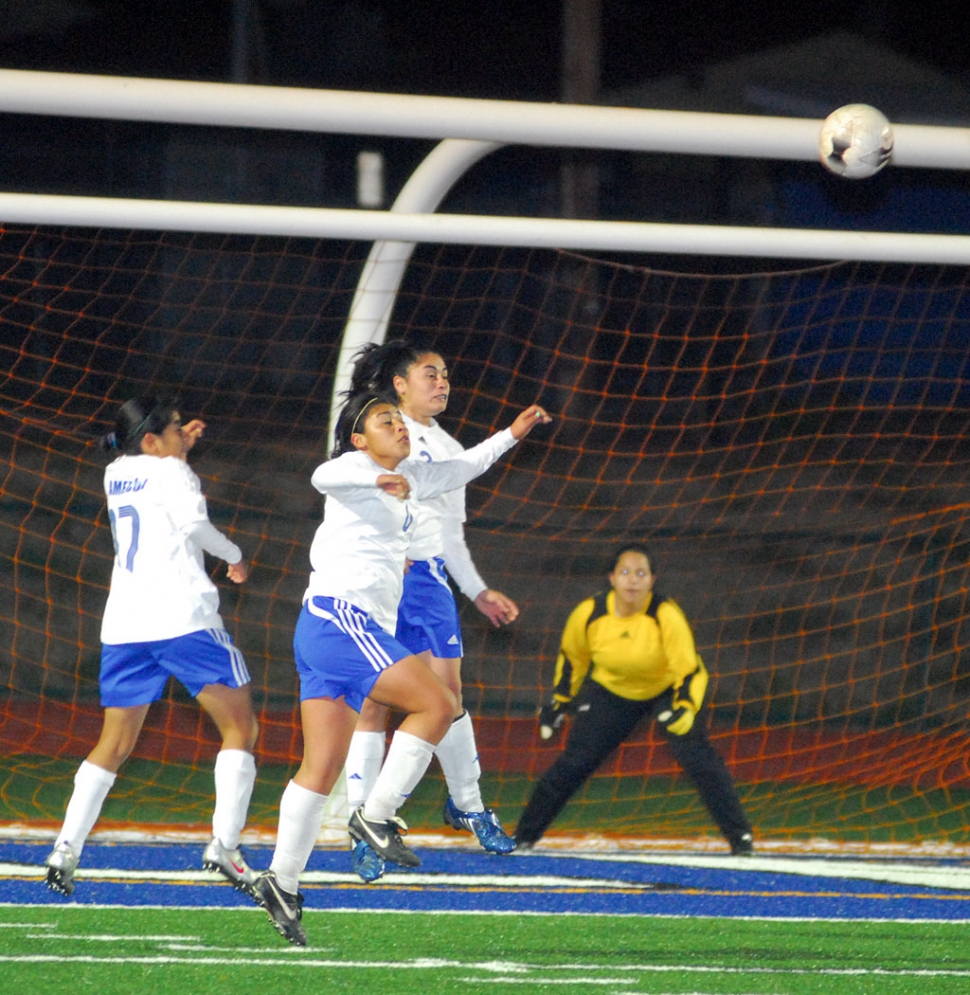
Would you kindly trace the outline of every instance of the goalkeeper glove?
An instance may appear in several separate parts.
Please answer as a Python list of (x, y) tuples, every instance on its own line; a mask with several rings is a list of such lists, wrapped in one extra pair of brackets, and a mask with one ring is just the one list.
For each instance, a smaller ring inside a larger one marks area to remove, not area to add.
[(696, 712), (689, 703), (681, 702), (675, 702), (673, 708), (664, 710), (658, 714), (657, 720), (670, 735), (682, 736), (689, 732), (693, 725)]
[(574, 711), (574, 704), (570, 701), (563, 702), (554, 698), (551, 702), (541, 708), (538, 715), (540, 737), (544, 740), (550, 739), (563, 724), (567, 715)]
[(682, 736), (688, 733), (693, 726), (694, 720), (703, 700), (708, 682), (708, 674), (699, 656), (696, 670), (686, 678), (678, 688), (674, 689), (670, 708), (661, 711), (657, 716), (657, 720), (670, 735)]

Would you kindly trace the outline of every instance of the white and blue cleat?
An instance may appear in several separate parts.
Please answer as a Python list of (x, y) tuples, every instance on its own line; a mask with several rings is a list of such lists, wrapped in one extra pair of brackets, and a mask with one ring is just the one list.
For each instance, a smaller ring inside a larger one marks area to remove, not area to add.
[(356, 840), (351, 853), (351, 863), (353, 871), (366, 883), (371, 883), (381, 878), (385, 871), (385, 859), (379, 854), (364, 840)]
[(516, 841), (506, 833), (494, 812), (488, 808), (480, 812), (463, 812), (456, 807), (450, 796), (445, 804), (443, 814), (445, 824), (457, 830), (470, 832), (474, 834), (483, 848), (488, 852), (507, 855), (516, 849)]

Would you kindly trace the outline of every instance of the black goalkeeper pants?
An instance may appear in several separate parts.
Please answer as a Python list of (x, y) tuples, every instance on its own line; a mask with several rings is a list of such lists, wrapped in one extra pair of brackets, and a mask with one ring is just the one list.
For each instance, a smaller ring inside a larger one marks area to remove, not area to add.
[[(579, 709), (572, 721), (564, 751), (537, 784), (515, 830), (516, 840), (529, 844), (539, 840), (572, 796), (630, 734), (638, 722), (670, 706), (672, 694), (669, 690), (658, 697), (644, 701), (634, 701), (615, 695), (594, 681), (587, 680), (578, 698)], [(666, 732), (666, 739), (680, 767), (691, 780), (718, 828), (732, 846), (751, 830), (730, 774), (720, 756), (711, 745), (702, 715), (698, 714), (690, 732), (680, 737)]]

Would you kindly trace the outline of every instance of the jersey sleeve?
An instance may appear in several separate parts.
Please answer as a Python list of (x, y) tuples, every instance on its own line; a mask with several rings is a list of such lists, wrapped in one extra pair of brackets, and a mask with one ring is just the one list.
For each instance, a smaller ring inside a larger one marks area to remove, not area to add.
[(693, 633), (683, 612), (675, 602), (668, 598), (661, 603), (657, 610), (657, 620), (660, 628), (663, 645), (669, 668), (675, 678), (672, 686), (675, 690), (680, 687), (686, 677), (694, 672), (698, 665), (698, 657)]
[(579, 604), (569, 616), (563, 632), (554, 676), (554, 699), (561, 701), (567, 701), (572, 699), (578, 691), (590, 669), (591, 659), (587, 634), (587, 625), (594, 608), (594, 598), (588, 598)]
[(463, 521), (447, 516), (444, 520), (442, 533), (443, 555), (447, 570), (465, 596), (474, 601), (488, 586), (478, 572), (473, 561), (465, 539)]
[(242, 551), (218, 530), (208, 518), (207, 503), (198, 477), (185, 461), (174, 457), (168, 457), (162, 463), (164, 478), (166, 511), (175, 527), (180, 533), (190, 539), (201, 549), (231, 564), (237, 563), (242, 560)]
[(240, 562), (243, 557), (240, 548), (215, 527), (207, 518), (204, 522), (197, 522), (183, 531), (194, 543), (206, 552), (232, 565)]
[(494, 434), (482, 442), (449, 459), (430, 463), (416, 460), (409, 460), (399, 466), (399, 471), (407, 474), (415, 490), (417, 500), (427, 500), (465, 485), (483, 473), (499, 458), (517, 443), (509, 428)]
[(206, 500), (202, 492), (200, 480), (186, 462), (175, 456), (163, 458), (157, 466), (163, 491), (162, 502), (172, 523), (177, 530), (185, 533), (198, 523), (207, 522), (208, 516)]
[(363, 487), (376, 487), (378, 476), (392, 471), (378, 471), (369, 459), (358, 459), (356, 453), (346, 453), (339, 457), (327, 461), (317, 467), (311, 478), (311, 484), (315, 489), (324, 494)]

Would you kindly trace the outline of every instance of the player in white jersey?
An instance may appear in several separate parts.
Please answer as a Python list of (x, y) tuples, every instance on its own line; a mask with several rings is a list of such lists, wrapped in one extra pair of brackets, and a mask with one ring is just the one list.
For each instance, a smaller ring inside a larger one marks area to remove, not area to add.
[(334, 456), (312, 474), (313, 487), (326, 495), (324, 520), (318, 528), (310, 550), (312, 571), (294, 637), (294, 651), (299, 675), (304, 753), (300, 767), (281, 798), (277, 842), (269, 870), (257, 878), (253, 889), (277, 930), (293, 944), (306, 944), (298, 883), (319, 833), (327, 798), (342, 770), (361, 706), (367, 697), (407, 714), (391, 741), (387, 758), (369, 798), (351, 814), (348, 827), (352, 836), (369, 844), (382, 858), (407, 866), (418, 866), (421, 860), (400, 839), (407, 827), (395, 814), (424, 774), (436, 745), (447, 731), (456, 710), (455, 696), (423, 662), (393, 637), (410, 541), (422, 502), (474, 479), (535, 426), (552, 420), (535, 404), (520, 414), (510, 427), (453, 460), (430, 463), (408, 459), (411, 441), (395, 400), (371, 391), (348, 399), (338, 420)]
[[(481, 770), (472, 719), (462, 704), (461, 666), (463, 651), (458, 608), (448, 580), (449, 576), (496, 628), (518, 617), (517, 604), (501, 592), (490, 589), (477, 571), (465, 540), (465, 490), (463, 486), (423, 502), (408, 556), (410, 564), (398, 613), (396, 636), (407, 648), (421, 657), (456, 696), (456, 712), (448, 733), (434, 749), (450, 792), (444, 806), (445, 824), (474, 833), (486, 851), (503, 854), (514, 851), (515, 841), (506, 834), (494, 812), (485, 806), (480, 789)], [(460, 455), (465, 449), (435, 421), (447, 406), (450, 388), (447, 369), (441, 355), (396, 339), (364, 347), (357, 356), (352, 385), (395, 392), (411, 438), (411, 459), (433, 463)], [(384, 758), (388, 709), (370, 700), (363, 707), (347, 758), (348, 805), (352, 808), (368, 797)], [(365, 881), (377, 880), (384, 871), (383, 861), (363, 844), (355, 845), (351, 866)]]
[(243, 584), (249, 573), (240, 549), (210, 523), (199, 480), (185, 459), (206, 426), (196, 419), (183, 427), (175, 399), (133, 398), (120, 407), (115, 431), (102, 439), (103, 448), (120, 453), (105, 470), (104, 483), (115, 554), (109, 593), (102, 620), (100, 690), (104, 716), (99, 741), (78, 769), (63, 825), (46, 863), (48, 888), (69, 897), (74, 891), (74, 876), (84, 845), (119, 769), (134, 748), (151, 703), (160, 698), (171, 675), (176, 677), (214, 721), (223, 740), (215, 762), (215, 807), (212, 820), (213, 838), (203, 852), (202, 867), (221, 873), (236, 887), (250, 895), (255, 877), (238, 849), (256, 774), (253, 752), (257, 734), (245, 661), (222, 624), (217, 590), (204, 570), (203, 550), (227, 562), (229, 580)]

